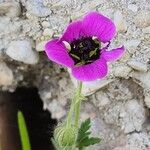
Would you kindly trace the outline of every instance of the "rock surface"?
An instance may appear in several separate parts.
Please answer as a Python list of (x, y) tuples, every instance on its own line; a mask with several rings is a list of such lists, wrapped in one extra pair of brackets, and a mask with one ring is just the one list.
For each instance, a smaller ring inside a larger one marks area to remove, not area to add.
[(36, 46), (36, 50), (40, 52), (40, 51), (44, 51), (45, 49), (45, 43), (46, 45), (47, 41), (39, 41), (41, 42), (37, 41)]
[(144, 11), (140, 11), (135, 18), (134, 23), (135, 21), (136, 26), (139, 27), (143, 28), (149, 26), (150, 26), (150, 11), (142, 10)]
[(18, 17), (21, 13), (21, 8), (19, 2), (13, 2), (9, 1), (11, 2), (4, 2), (0, 3), (0, 15), (5, 15), (9, 17)]
[(6, 86), (11, 85), (14, 79), (14, 77), (12, 71), (6, 64), (7, 63), (1, 62), (0, 63), (0, 86)]
[(39, 60), (38, 53), (37, 54), (34, 50), (33, 52), (30, 42), (25, 40), (21, 40), (23, 41), (12, 41), (9, 46), (7, 50), (6, 49), (6, 54), (13, 59), (17, 61), (23, 62), (27, 64), (36, 64), (38, 61)]
[(130, 60), (128, 63), (129, 66), (138, 71), (145, 72), (147, 71), (147, 64), (145, 64), (136, 60)]
[(37, 17), (45, 17), (51, 14), (52, 13), (50, 8), (46, 6), (44, 6), (43, 1), (44, 0), (28, 0), (25, 4), (25, 6), (27, 10), (28, 13)]
[(121, 32), (125, 32), (127, 30), (127, 26), (126, 21), (121, 12), (120, 11), (116, 11), (114, 14), (114, 22), (116, 26), (117, 30), (117, 31)]

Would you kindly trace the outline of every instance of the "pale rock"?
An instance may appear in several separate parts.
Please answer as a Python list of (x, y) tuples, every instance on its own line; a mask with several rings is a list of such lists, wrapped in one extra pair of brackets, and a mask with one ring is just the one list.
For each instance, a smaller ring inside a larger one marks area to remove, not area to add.
[(125, 133), (130, 133), (134, 131), (138, 131), (138, 132), (142, 130), (142, 126), (145, 120), (145, 111), (143, 106), (139, 104), (137, 100), (129, 100), (121, 110), (120, 114), (120, 118), (122, 121), (121, 120), (122, 125), (121, 125), (124, 130)]
[(138, 8), (137, 6), (133, 4), (129, 4), (128, 6), (128, 10), (129, 9), (134, 12), (137, 12)]
[(36, 45), (36, 51), (40, 51), (38, 52), (43, 51), (45, 50), (45, 44), (48, 42), (46, 41), (39, 41), (41, 42), (37, 42)]
[(6, 86), (11, 85), (14, 79), (14, 77), (12, 71), (6, 64), (7, 63), (1, 62), (0, 63), (0, 86)]
[[(87, 81), (89, 82), (84, 81), (83, 84), (82, 92), (84, 96), (88, 96), (93, 94), (94, 93), (98, 90), (104, 87), (110, 83), (113, 82), (113, 79), (109, 79), (105, 78), (104, 79), (100, 79), (93, 81)], [(78, 81), (72, 76), (71, 71), (69, 68), (68, 71), (70, 75), (71, 80), (73, 83), (76, 88), (78, 84)]]
[(22, 63), (29, 64), (36, 64), (38, 62), (39, 58), (38, 54), (37, 52), (32, 50), (31, 43), (29, 41), (25, 40), (22, 40), (18, 41), (12, 41), (9, 45), (9, 46), (6, 51), (6, 54), (13, 59), (17, 61), (24, 62)]
[(21, 13), (21, 8), (19, 3), (17, 2), (4, 2), (0, 3), (0, 15), (5, 15), (9, 17), (18, 17)]
[(141, 12), (137, 13), (137, 15), (134, 20), (135, 23), (137, 27), (144, 28), (150, 26), (150, 11), (146, 10), (142, 10)]
[(125, 52), (119, 60), (121, 62), (122, 62), (126, 63), (130, 58), (132, 54), (131, 54), (127, 51), (125, 51)]
[(136, 147), (128, 146), (125, 146), (121, 147), (117, 147), (112, 150), (143, 150), (141, 149)]
[(83, 82), (83, 94), (86, 96), (90, 95), (94, 93), (98, 90), (104, 87), (113, 81), (112, 79), (108, 79), (104, 78), (106, 79), (101, 79), (89, 82)]
[(4, 17), (0, 17), (0, 36), (3, 35), (9, 34), (7, 36), (14, 34), (16, 34), (16, 35), (20, 33), (21, 27), (19, 23), (20, 22), (13, 22), (12, 23), (11, 18), (7, 17), (2, 16)]
[(52, 37), (54, 33), (52, 29), (48, 28), (46, 28), (45, 30), (44, 28), (43, 36), (47, 36)]
[(35, 21), (34, 22), (38, 20), (37, 16), (35, 16), (31, 14), (28, 12), (27, 11), (26, 16), (29, 20)]
[(64, 107), (63, 109), (63, 105), (62, 107), (61, 104), (58, 102), (60, 101), (54, 100), (46, 106), (45, 105), (45, 109), (48, 109), (51, 113), (52, 116), (50, 116), (54, 119), (60, 120), (60, 119), (66, 115), (66, 111)]
[(114, 76), (118, 77), (127, 78), (132, 69), (126, 65), (119, 65), (115, 67), (114, 70)]
[(9, 34), (6, 36), (9, 36), (13, 34), (17, 34), (15, 35), (19, 34), (19, 33), (21, 29), (21, 27), (19, 23), (17, 22), (12, 22), (10, 17), (0, 17), (0, 36), (3, 35)]
[(150, 93), (146, 93), (148, 94), (145, 94), (145, 96), (144, 100), (147, 107), (150, 108)]
[[(5, 17), (1, 18), (0, 16), (0, 35), (4, 33), (2, 32), (7, 32), (4, 30), (9, 30), (9, 26), (8, 26), (10, 23), (11, 22), (9, 17)], [(12, 25), (12, 24), (11, 23), (11, 25)]]
[(147, 71), (147, 65), (144, 63), (140, 62), (136, 60), (130, 60), (130, 62), (129, 60), (127, 64), (134, 69), (138, 71), (145, 72)]
[(52, 99), (52, 93), (49, 91), (45, 91), (41, 93), (40, 92), (40, 96), (42, 100), (46, 101), (50, 99), (51, 97)]
[(116, 26), (118, 32), (125, 32), (127, 29), (127, 24), (125, 19), (120, 11), (116, 11), (114, 14), (114, 22)]
[(136, 48), (141, 42), (141, 41), (137, 39), (132, 39), (134, 40), (129, 40), (125, 43), (125, 47), (130, 48)]
[(150, 89), (150, 71), (144, 73), (140, 72), (134, 72), (132, 73), (132, 77), (138, 80), (140, 85), (144, 87), (145, 88)]
[(119, 103), (114, 104), (116, 105), (111, 105), (110, 103), (110, 107), (106, 109), (108, 110), (103, 112), (105, 113), (103, 114), (105, 122), (110, 125), (114, 125), (119, 124), (119, 121), (121, 120), (118, 120), (121, 108), (121, 104)]
[(100, 109), (102, 109), (109, 105), (111, 102), (107, 94), (103, 92), (99, 91), (94, 95), (94, 97), (92, 103), (97, 107)]
[(26, 7), (28, 13), (33, 15), (37, 17), (45, 17), (51, 14), (52, 12), (50, 8), (43, 5), (43, 0), (29, 0), (25, 3)]
[(143, 33), (150, 34), (150, 26), (147, 27), (143, 29), (142, 28)]
[(46, 28), (50, 27), (50, 23), (47, 21), (43, 21), (42, 24), (43, 27)]
[(140, 132), (134, 132), (130, 134), (127, 135), (127, 141), (128, 145), (134, 146), (141, 149), (142, 150), (150, 150), (150, 140), (149, 136), (150, 138), (148, 131), (144, 132), (144, 131)]
[[(84, 96), (88, 96), (93, 94), (94, 93), (98, 90), (104, 87), (113, 81), (113, 79), (108, 79), (104, 78), (106, 79), (99, 79), (94, 81), (86, 82), (84, 80), (83, 85), (83, 87), (82, 92)], [(71, 72), (72, 71), (68, 70), (70, 74), (71, 79), (73, 83), (75, 86), (76, 87), (77, 87), (77, 83), (78, 83), (76, 79), (71, 75)]]
[[(80, 3), (81, 2), (76, 0), (73, 2), (77, 3), (75, 4), (77, 8), (78, 7), (78, 8), (81, 7), (79, 12), (79, 9), (76, 9), (75, 13), (74, 11), (72, 11), (71, 18), (71, 19), (76, 20), (78, 18), (79, 18), (84, 15), (88, 12), (94, 10), (97, 6), (106, 4), (107, 2), (107, 0), (101, 0), (103, 1), (96, 0), (92, 0), (92, 4), (91, 1), (87, 1), (85, 4), (84, 2), (82, 6), (79, 5)], [(72, 1), (68, 1), (66, 4), (67, 6), (69, 2), (70, 2)], [(65, 1), (64, 3), (64, 5), (67, 0), (63, 0)], [(97, 11), (99, 11), (103, 10), (101, 9), (99, 10)]]
[(140, 45), (141, 41), (137, 39), (132, 39), (134, 40), (128, 40), (128, 41), (124, 43), (124, 45), (126, 48), (130, 53), (134, 53), (136, 50), (136, 48)]
[(5, 48), (3, 44), (3, 42), (4, 41), (0, 40), (0, 60), (2, 60), (3, 52), (4, 48)]

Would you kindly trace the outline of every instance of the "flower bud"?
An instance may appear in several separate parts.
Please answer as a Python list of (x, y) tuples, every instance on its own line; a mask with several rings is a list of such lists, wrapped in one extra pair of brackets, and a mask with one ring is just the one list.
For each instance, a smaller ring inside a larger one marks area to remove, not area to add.
[(59, 126), (55, 129), (54, 134), (55, 141), (56, 141), (60, 144), (58, 145), (65, 146), (70, 146), (74, 144), (76, 139), (78, 130), (77, 129), (76, 127), (72, 126), (67, 127), (63, 125), (64, 126)]

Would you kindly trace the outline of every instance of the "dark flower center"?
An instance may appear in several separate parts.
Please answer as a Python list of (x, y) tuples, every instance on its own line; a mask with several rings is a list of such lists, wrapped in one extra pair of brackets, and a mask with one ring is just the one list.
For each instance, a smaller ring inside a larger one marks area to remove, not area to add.
[(73, 59), (76, 66), (84, 65), (89, 64), (93, 62), (98, 59), (99, 59), (100, 55), (100, 41), (99, 43), (98, 39), (95, 39), (91, 37), (83, 37), (77, 40), (75, 40), (69, 45), (71, 46), (71, 50), (69, 52), (70, 57)]

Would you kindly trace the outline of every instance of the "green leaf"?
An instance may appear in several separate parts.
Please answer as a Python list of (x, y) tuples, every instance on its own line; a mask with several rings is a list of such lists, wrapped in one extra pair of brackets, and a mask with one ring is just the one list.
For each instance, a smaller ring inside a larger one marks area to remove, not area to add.
[(80, 134), (86, 133), (90, 128), (91, 126), (91, 122), (89, 117), (87, 120), (86, 120), (82, 123), (80, 128), (79, 131)]
[(21, 141), (22, 146), (22, 150), (31, 150), (30, 141), (29, 142), (29, 137), (26, 125), (24, 117), (21, 111), (18, 111), (17, 118), (18, 118), (18, 122), (19, 130)]
[(78, 132), (77, 143), (76, 141), (77, 147), (79, 150), (83, 150), (84, 148), (89, 146), (92, 145), (99, 143), (101, 141), (100, 138), (94, 137), (90, 137), (91, 132), (89, 130), (91, 126), (91, 121), (92, 120), (88, 119), (83, 122), (82, 123)]
[(87, 146), (85, 147), (99, 143), (101, 141), (100, 138), (92, 137), (90, 138), (86, 138), (88, 139), (84, 140), (83, 144), (84, 142), (84, 146)]
[(90, 122), (91, 124), (90, 118), (88, 119), (83, 122), (82, 123), (79, 130), (78, 135), (77, 141), (79, 142), (80, 141), (87, 136), (88, 136), (87, 133), (87, 132), (90, 128), (91, 127)]

